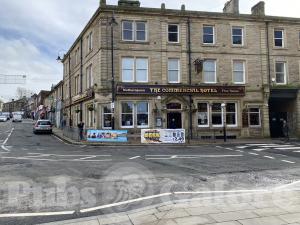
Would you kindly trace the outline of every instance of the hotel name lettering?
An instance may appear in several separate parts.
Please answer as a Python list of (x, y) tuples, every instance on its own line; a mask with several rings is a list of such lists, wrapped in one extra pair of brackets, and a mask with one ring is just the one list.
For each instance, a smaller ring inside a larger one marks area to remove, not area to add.
[(183, 87), (164, 85), (147, 85), (149, 86), (144, 85), (138, 86), (140, 85), (118, 85), (117, 88), (117, 94), (122, 95), (140, 94), (151, 95), (160, 95), (177, 94), (181, 94), (204, 95), (215, 95), (220, 96), (224, 95), (231, 96), (241, 96), (245, 95), (245, 87), (243, 86), (195, 86)]

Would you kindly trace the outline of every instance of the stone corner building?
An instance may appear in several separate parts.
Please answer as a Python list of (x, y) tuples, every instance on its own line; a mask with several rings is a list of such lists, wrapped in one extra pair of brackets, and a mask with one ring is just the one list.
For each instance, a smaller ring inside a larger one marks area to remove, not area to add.
[(300, 35), (300, 19), (265, 16), (264, 2), (260, 2), (252, 8), (252, 15), (239, 14), (239, 0), (232, 0), (226, 3), (222, 13), (187, 11), (184, 5), (178, 10), (166, 9), (163, 3), (160, 8), (142, 8), (139, 1), (120, 0), (118, 5), (106, 5), (106, 0), (100, 0), (100, 6), (63, 59), (64, 67), (64, 112), (69, 125), (75, 125), (81, 120), (85, 122), (86, 128), (107, 129), (125, 129), (132, 133), (139, 133), (141, 128), (184, 128), (187, 135), (202, 139), (223, 137), (223, 128), (225, 124), (229, 138), (252, 137), (277, 137), (282, 135), (281, 130), (282, 121), (287, 119), (292, 136), (300, 135), (300, 109), (298, 93), (300, 81), (299, 67), (300, 53), (299, 39)]

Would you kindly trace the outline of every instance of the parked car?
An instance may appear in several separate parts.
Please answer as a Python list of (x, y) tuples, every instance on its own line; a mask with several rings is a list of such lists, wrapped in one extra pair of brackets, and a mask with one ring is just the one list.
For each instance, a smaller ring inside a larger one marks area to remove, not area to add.
[(38, 120), (35, 124), (33, 128), (33, 132), (34, 134), (43, 133), (47, 133), (52, 134), (52, 125), (51, 121), (47, 120)]
[(1, 116), (6, 116), (7, 120), (10, 120), (10, 113), (8, 112), (3, 112), (2, 111)]
[(22, 122), (22, 115), (20, 114), (13, 114), (12, 122)]
[(1, 116), (0, 117), (0, 122), (6, 122), (7, 120), (7, 116), (3, 116), (5, 115)]

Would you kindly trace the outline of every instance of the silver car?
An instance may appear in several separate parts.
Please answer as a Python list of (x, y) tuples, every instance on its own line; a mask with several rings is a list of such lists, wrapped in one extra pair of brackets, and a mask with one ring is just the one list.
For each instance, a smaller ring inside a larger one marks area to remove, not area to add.
[(5, 116), (0, 116), (0, 122), (6, 122), (7, 121), (7, 117)]
[(33, 128), (33, 132), (34, 134), (41, 133), (50, 133), (51, 135), (52, 131), (52, 125), (51, 121), (47, 120), (38, 120), (35, 124)]

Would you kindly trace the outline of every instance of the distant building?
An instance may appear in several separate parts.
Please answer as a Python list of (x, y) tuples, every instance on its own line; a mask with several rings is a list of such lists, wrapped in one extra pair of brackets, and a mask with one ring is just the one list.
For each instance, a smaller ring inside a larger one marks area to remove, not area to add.
[(299, 93), (300, 79), (299, 66), (300, 50), (300, 19), (280, 17), (266, 16), (264, 2), (260, 2), (252, 8), (252, 14), (239, 14), (239, 0), (227, 1), (223, 13), (188, 11), (183, 4), (180, 10), (166, 9), (163, 3), (160, 8), (142, 8), (139, 1), (119, 0), (118, 5), (107, 5), (105, 0), (101, 0), (99, 7), (63, 59), (64, 71), (64, 111), (71, 126), (83, 120), (87, 128), (110, 129), (125, 129), (132, 133), (139, 133), (141, 128), (184, 128), (188, 135), (202, 139), (211, 138), (219, 138), (223, 136), (223, 127), (227, 127), (227, 135), (232, 138), (245, 137), (278, 137), (282, 135), (282, 120), (287, 120), (292, 135), (300, 135), (300, 97)]
[(22, 112), (20, 111), (24, 112), (27, 104), (27, 98), (25, 97), (18, 100), (14, 100), (14, 98), (12, 101), (4, 103), (3, 106), (3, 107), (2, 111), (5, 112), (10, 112), (8, 113), (17, 112)]
[(47, 114), (47, 109), (44, 104), (45, 102), (45, 98), (49, 95), (50, 91), (42, 90), (41, 90), (38, 95), (37, 95), (35, 104), (36, 106), (35, 115), (35, 119), (45, 119)]

